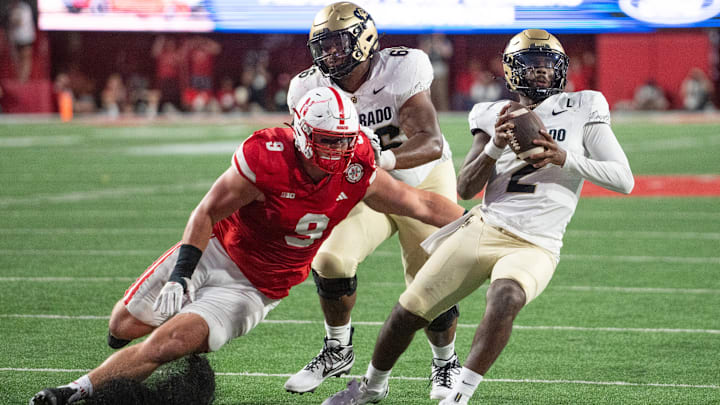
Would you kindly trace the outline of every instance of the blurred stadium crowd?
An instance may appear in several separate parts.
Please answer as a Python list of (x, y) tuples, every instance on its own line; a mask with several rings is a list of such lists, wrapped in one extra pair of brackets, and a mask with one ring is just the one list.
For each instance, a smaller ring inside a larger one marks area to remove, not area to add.
[[(0, 13), (3, 28), (0, 32), (0, 102), (4, 112), (55, 112), (71, 107), (73, 114), (104, 114), (109, 117), (136, 116), (150, 117), (180, 113), (227, 114), (263, 111), (286, 111), (286, 93), (290, 78), (311, 65), (305, 34), (227, 34), (149, 33), (37, 31), (37, 2), (33, 0), (9, 0), (2, 2)], [(435, 75), (432, 91), (433, 101), (439, 111), (468, 111), (474, 103), (505, 98), (509, 96), (504, 84), (502, 67), (498, 55), (507, 38), (503, 35), (430, 35), (386, 35), (381, 40), (381, 47), (403, 45), (423, 49), (432, 59)], [(717, 73), (706, 67), (690, 66), (679, 87), (672, 88), (652, 77), (634, 87), (632, 94), (613, 104), (614, 109), (643, 110), (683, 109), (697, 111), (714, 109), (716, 104)], [(593, 34), (572, 34), (563, 37), (571, 61), (567, 90), (598, 89), (597, 68)], [(35, 94), (32, 99), (22, 100), (28, 94)], [(27, 108), (28, 101), (34, 103), (36, 108)]]

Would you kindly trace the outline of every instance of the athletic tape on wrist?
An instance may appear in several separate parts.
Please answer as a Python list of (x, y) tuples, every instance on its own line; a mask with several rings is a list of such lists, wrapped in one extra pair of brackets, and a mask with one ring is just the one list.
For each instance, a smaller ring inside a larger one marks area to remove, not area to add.
[(504, 148), (500, 148), (495, 144), (494, 139), (491, 138), (485, 146), (483, 150), (484, 153), (489, 157), (497, 161), (502, 154), (504, 150)]
[(379, 161), (379, 167), (385, 170), (393, 170), (396, 165), (396, 157), (394, 153), (390, 150), (386, 150), (381, 153)]

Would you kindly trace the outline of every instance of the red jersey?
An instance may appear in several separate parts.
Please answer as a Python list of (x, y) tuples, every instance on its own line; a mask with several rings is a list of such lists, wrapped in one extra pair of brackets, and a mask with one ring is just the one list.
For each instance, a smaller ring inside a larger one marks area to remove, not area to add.
[(288, 295), (290, 288), (304, 281), (309, 273), (312, 260), (320, 246), (334, 228), (364, 196), (375, 175), (374, 155), (368, 139), (363, 134), (358, 138), (355, 153), (346, 171), (341, 174), (329, 175), (316, 184), (305, 172), (295, 148), (292, 128), (271, 128), (256, 132), (241, 145), (233, 156), (233, 167), (244, 177), (253, 183), (264, 194), (264, 201), (255, 201), (243, 207), (215, 225), (213, 231), (231, 258), (255, 287), (269, 298), (279, 299)]

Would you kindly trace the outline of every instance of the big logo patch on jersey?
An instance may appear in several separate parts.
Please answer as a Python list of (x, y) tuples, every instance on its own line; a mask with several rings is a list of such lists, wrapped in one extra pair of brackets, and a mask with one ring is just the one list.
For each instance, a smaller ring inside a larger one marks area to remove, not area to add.
[(345, 173), (347, 181), (354, 184), (358, 182), (363, 176), (363, 168), (361, 164), (357, 163), (350, 164)]

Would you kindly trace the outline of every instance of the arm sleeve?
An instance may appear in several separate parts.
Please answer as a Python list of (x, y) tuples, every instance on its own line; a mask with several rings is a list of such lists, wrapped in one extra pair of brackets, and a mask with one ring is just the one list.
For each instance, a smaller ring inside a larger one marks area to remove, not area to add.
[(584, 127), (584, 140), (585, 148), (589, 154), (589, 157), (568, 151), (565, 164), (563, 168), (574, 171), (593, 183), (609, 190), (629, 195), (634, 186), (634, 180), (628, 160), (623, 150), (617, 140), (609, 124), (597, 122), (593, 124), (589, 124)]

